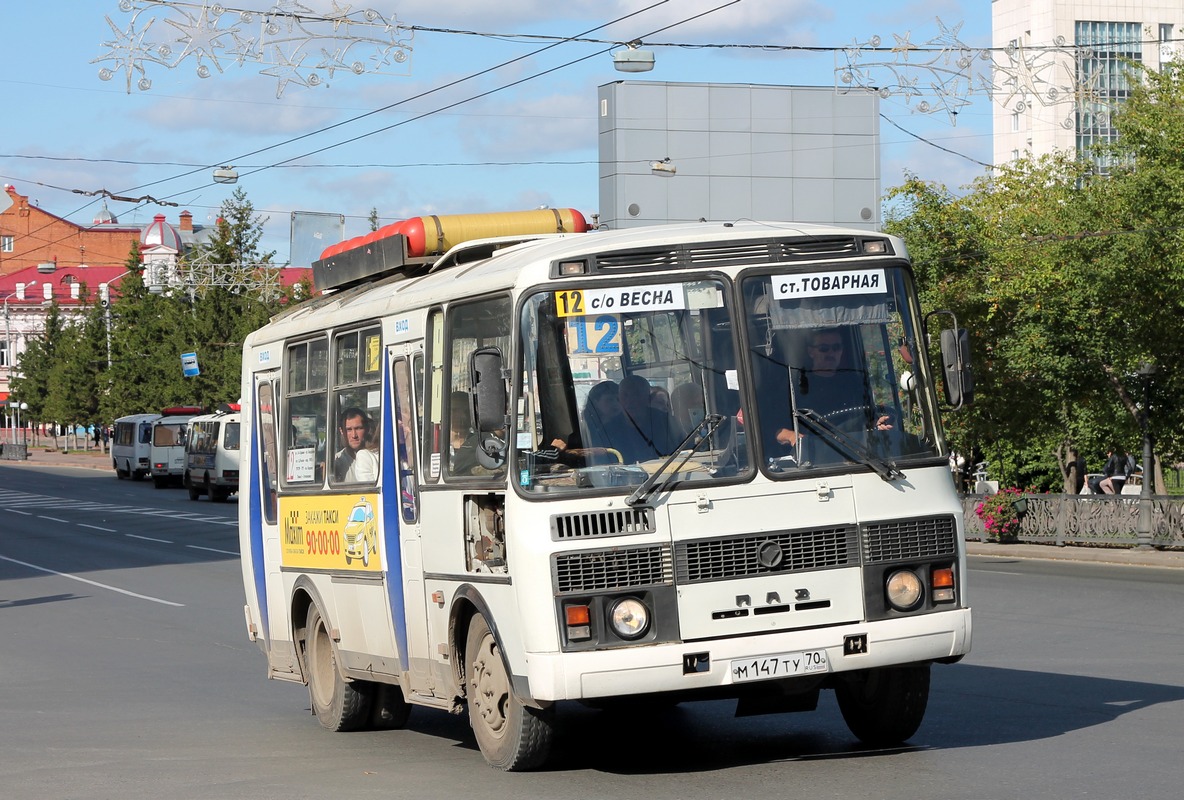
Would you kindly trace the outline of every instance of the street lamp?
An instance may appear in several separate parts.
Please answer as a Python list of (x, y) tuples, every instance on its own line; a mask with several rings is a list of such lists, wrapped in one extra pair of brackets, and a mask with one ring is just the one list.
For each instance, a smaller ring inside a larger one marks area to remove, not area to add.
[[(11, 334), (8, 303), (16, 293), (15, 290), (4, 297), (3, 302), (5, 329), (6, 382), (10, 395), (15, 362), (15, 356)], [(34, 280), (25, 284), (23, 289), (27, 289), (38, 282)], [(12, 439), (12, 427), (10, 423), (10, 439)]]
[(1143, 473), (1138, 504), (1137, 549), (1150, 551), (1152, 536), (1152, 482), (1154, 474), (1153, 463), (1153, 447), (1149, 424), (1150, 392), (1154, 376), (1158, 370), (1153, 362), (1144, 362), (1136, 372), (1142, 384), (1143, 396), (1143, 407), (1139, 419), (1143, 440)]

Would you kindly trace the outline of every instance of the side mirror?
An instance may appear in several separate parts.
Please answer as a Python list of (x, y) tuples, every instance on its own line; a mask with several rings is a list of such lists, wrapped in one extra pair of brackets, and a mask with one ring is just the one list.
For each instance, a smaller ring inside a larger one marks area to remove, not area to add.
[(503, 358), (500, 349), (496, 347), (477, 348), (470, 356), (470, 377), (473, 388), (474, 422), (478, 435), (476, 459), (480, 466), (493, 470), (500, 468), (505, 462), (507, 449), (504, 431), (508, 424), (506, 383), (503, 377)]
[(941, 331), (940, 339), (946, 400), (955, 410), (973, 402), (974, 384), (972, 368), (970, 362), (969, 332), (963, 328), (948, 328)]
[(507, 394), (506, 383), (503, 377), (503, 357), (499, 347), (486, 347), (475, 350), (470, 356), (470, 375), (475, 405), (474, 424), (479, 434), (503, 430), (507, 424)]

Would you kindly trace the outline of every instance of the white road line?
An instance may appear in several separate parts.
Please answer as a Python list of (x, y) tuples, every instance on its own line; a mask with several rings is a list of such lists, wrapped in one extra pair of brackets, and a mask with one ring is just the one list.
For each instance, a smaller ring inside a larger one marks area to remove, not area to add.
[(236, 551), (229, 551), (213, 548), (191, 545), (187, 545), (186, 547), (193, 549), (235, 556), (239, 556), (241, 554)]
[(174, 544), (173, 541), (150, 537), (133, 534), (123, 534), (130, 538), (135, 538), (143, 540), (155, 542), (159, 543)]
[(79, 526), (86, 528), (93, 529), (105, 532), (117, 532), (116, 530), (99, 526), (82, 523), (78, 523)]
[(184, 604), (140, 594), (113, 586), (104, 584), (67, 573), (57, 571), (0, 555), (0, 559), (15, 564), (46, 573), (69, 579), (136, 598), (174, 607), (184, 607)]
[(49, 516), (42, 515), (38, 515), (38, 518), (57, 522), (67, 524), (70, 522), (67, 520), (61, 519)]
[(33, 513), (20, 511), (12, 508), (8, 508), (7, 511), (18, 514), (26, 516), (34, 516)]

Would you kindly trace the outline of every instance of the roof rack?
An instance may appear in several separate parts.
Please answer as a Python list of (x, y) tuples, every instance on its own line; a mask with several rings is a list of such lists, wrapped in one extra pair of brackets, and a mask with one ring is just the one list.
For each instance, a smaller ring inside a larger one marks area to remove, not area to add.
[[(312, 265), (314, 284), (320, 291), (343, 289), (363, 282), (401, 273), (408, 277), (418, 274), (440, 256), (467, 242), (490, 241), (489, 251), (540, 236), (561, 233), (582, 233), (588, 230), (587, 221), (575, 209), (540, 209), (538, 210), (500, 213), (417, 217), (388, 225), (361, 237), (356, 237), (328, 247)], [(453, 255), (450, 264), (464, 261)]]

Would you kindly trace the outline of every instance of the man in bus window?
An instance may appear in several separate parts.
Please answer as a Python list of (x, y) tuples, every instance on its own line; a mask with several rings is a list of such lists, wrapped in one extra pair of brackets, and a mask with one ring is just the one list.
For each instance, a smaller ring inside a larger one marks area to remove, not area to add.
[[(856, 414), (863, 410), (870, 416), (872, 408), (863, 375), (852, 367), (852, 359), (845, 356), (844, 338), (839, 328), (822, 328), (811, 332), (807, 351), (810, 367), (793, 371), (793, 396), (798, 408), (807, 408), (829, 421), (841, 424), (846, 413)], [(775, 436), (777, 443), (784, 446), (796, 445), (799, 434), (789, 427), (780, 427)], [(877, 416), (874, 427), (881, 430), (892, 428), (886, 415)]]
[(373, 483), (377, 481), (379, 464), (377, 456), (366, 448), (370, 435), (370, 421), (365, 411), (357, 407), (349, 407), (342, 412), (339, 435), (346, 445), (334, 455), (334, 478), (336, 482), (359, 483)]

